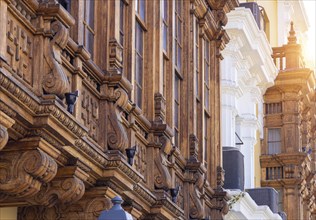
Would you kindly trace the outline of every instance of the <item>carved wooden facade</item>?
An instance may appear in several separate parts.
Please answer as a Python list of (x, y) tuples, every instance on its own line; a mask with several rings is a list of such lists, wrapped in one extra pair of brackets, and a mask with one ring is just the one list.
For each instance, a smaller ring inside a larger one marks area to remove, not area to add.
[(279, 66), (280, 71), (275, 81), (275, 85), (269, 88), (264, 96), (265, 107), (264, 126), (264, 139), (262, 153), (260, 160), (262, 172), (261, 185), (273, 187), (279, 192), (280, 205), (287, 215), (287, 219), (315, 219), (316, 215), (315, 198), (316, 194), (315, 187), (316, 180), (315, 171), (315, 115), (315, 79), (313, 71), (304, 67), (304, 65), (301, 55), (301, 46), (296, 43), (295, 33), (293, 27), (293, 23), (291, 23), (291, 30), (288, 39), (288, 44), (277, 48), (273, 48), (273, 57), (277, 66)]
[[(223, 28), (227, 21), (226, 14), (239, 4), (237, 0), (146, 1), (140, 0), (95, 1), (41, 0), (0, 0), (0, 134), (0, 206), (19, 206), (18, 219), (96, 219), (101, 210), (110, 208), (109, 199), (119, 194), (125, 201), (124, 206), (136, 219), (220, 219), (228, 211), (226, 194), (223, 190), (223, 171), (221, 167), (220, 120), (219, 63), (222, 58), (220, 52), (228, 41), (228, 37)], [(137, 147), (133, 165), (127, 161), (126, 149)], [(68, 95), (78, 98), (72, 111)], [(176, 199), (171, 198), (170, 191), (175, 188), (180, 188)]]

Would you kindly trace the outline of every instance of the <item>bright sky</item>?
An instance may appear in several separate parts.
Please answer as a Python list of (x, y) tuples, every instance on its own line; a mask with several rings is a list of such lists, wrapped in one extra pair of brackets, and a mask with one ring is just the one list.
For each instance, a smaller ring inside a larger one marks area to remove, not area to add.
[(316, 70), (316, 55), (315, 57), (316, 49), (316, 43), (315, 45), (316, 37), (316, 24), (315, 20), (316, 8), (316, 0), (303, 0), (308, 18), (310, 27), (309, 26), (308, 37), (308, 42), (306, 42), (307, 46), (305, 45), (306, 50), (304, 51), (305, 61), (309, 68)]

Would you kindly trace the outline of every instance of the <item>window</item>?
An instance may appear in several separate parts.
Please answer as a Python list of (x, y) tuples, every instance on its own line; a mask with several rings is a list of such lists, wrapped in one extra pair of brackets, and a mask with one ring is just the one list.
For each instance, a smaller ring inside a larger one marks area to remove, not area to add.
[(144, 21), (145, 19), (145, 0), (135, 0), (135, 10), (138, 15), (140, 18), (140, 19)]
[(182, 11), (182, 5), (183, 1), (175, 1), (175, 39), (174, 37), (175, 43), (175, 52), (174, 50), (175, 58), (175, 65), (179, 73), (181, 72), (181, 60), (182, 54), (181, 56), (182, 44), (182, 19), (181, 15)]
[(123, 66), (119, 68), (122, 75), (123, 73), (124, 67), (123, 69), (124, 63), (124, 32), (125, 16), (125, 2), (124, 0), (120, 0), (120, 15), (119, 34), (119, 42), (123, 49), (122, 52), (122, 64)]
[(167, 89), (166, 86), (166, 82), (167, 66), (167, 62), (168, 62), (166, 58), (163, 56), (163, 71), (162, 75), (163, 91), (163, 95), (165, 98), (167, 94), (166, 93)]
[(204, 138), (203, 143), (203, 154), (204, 154), (203, 158), (205, 163), (207, 163), (207, 153), (208, 137), (208, 116), (205, 112), (204, 117), (204, 132), (203, 136), (204, 136), (203, 140)]
[(134, 81), (135, 81), (134, 85), (135, 91), (135, 103), (139, 106), (137, 107), (142, 108), (143, 85), (143, 75), (144, 61), (143, 63), (144, 57), (144, 32), (143, 26), (145, 22), (145, 0), (135, 0), (136, 21), (135, 26), (135, 76)]
[(166, 54), (168, 50), (167, 46), (168, 44), (168, 0), (163, 0), (162, 3), (162, 15), (163, 31), (162, 29), (163, 35), (162, 33), (163, 37), (163, 49)]
[(210, 83), (209, 85), (210, 77), (210, 45), (208, 40), (205, 40), (204, 55), (204, 105), (206, 110), (208, 111), (210, 110), (209, 107), (210, 89)]
[(71, 7), (70, 9), (71, 4), (70, 6), (70, 0), (58, 0), (59, 4), (61, 4), (69, 13), (70, 11)]
[(135, 102), (138, 106), (138, 107), (142, 108), (142, 100), (143, 80), (143, 38), (144, 32), (141, 26), (137, 21), (136, 23), (136, 27), (135, 34), (136, 32), (135, 41)]
[(268, 154), (277, 154), (281, 152), (281, 128), (271, 128), (273, 129), (268, 129)]
[(84, 45), (86, 48), (90, 53), (93, 59), (94, 47), (94, 38), (95, 34), (94, 27), (94, 0), (85, 0), (84, 5), (84, 18), (83, 22), (84, 28)]
[(196, 96), (198, 99), (199, 95), (199, 28), (198, 30), (199, 25), (197, 20), (196, 19), (195, 26), (194, 32), (195, 32), (194, 36), (195, 54), (194, 53), (195, 57), (195, 89)]
[(178, 75), (176, 74), (175, 73), (174, 82), (174, 136), (175, 146), (179, 147), (179, 122), (180, 104), (180, 93), (179, 88), (180, 90), (180, 79)]
[(123, 0), (120, 0), (120, 39), (119, 39), (121, 46), (124, 46), (124, 18), (125, 20), (124, 5), (125, 7)]

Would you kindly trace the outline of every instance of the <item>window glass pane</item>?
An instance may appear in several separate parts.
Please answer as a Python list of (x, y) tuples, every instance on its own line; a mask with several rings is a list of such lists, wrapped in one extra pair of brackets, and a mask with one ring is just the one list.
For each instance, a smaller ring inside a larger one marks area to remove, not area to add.
[(180, 147), (179, 144), (179, 132), (175, 129), (174, 128), (174, 132), (175, 138), (174, 136), (175, 140), (175, 146)]
[(166, 21), (167, 21), (168, 17), (168, 0), (163, 0), (163, 20)]
[(204, 104), (206, 109), (209, 110), (209, 90), (205, 85), (204, 97), (205, 101), (204, 99), (205, 103)]
[(142, 79), (143, 65), (143, 61), (142, 57), (140, 57), (137, 53), (136, 57), (135, 68), (136, 72), (135, 75), (136, 81), (141, 87), (142, 85)]
[(163, 48), (165, 51), (166, 53), (167, 51), (167, 38), (168, 28), (166, 24), (164, 22), (163, 27)]
[(141, 19), (144, 20), (145, 20), (145, 0), (139, 0), (139, 14)]
[(87, 41), (86, 46), (88, 51), (92, 54), (93, 54), (94, 42), (94, 37), (93, 33), (88, 30), (87, 31)]
[(179, 80), (180, 80), (178, 76), (177, 77), (177, 73), (175, 73), (174, 89), (174, 99), (178, 101), (179, 103)]
[(182, 21), (178, 20), (177, 27), (177, 35), (178, 41), (180, 44), (181, 40), (181, 22)]
[(120, 43), (123, 47), (124, 45), (123, 46), (124, 35), (124, 18), (125, 20), (124, 11), (124, 2), (121, 0), (120, 3)]
[(136, 103), (139, 108), (142, 108), (142, 89), (138, 86), (136, 86), (137, 90), (136, 92), (137, 94)]
[(281, 129), (279, 128), (274, 128), (272, 129), (268, 129), (268, 154), (277, 154), (281, 152)]
[(179, 106), (177, 102), (173, 103), (175, 104), (174, 115), (174, 120), (176, 121), (174, 121), (176, 129), (177, 128), (179, 127)]
[(143, 52), (143, 30), (139, 23), (137, 21), (136, 26), (136, 34), (135, 38), (136, 42), (135, 40), (136, 43), (135, 48), (136, 46), (136, 51), (140, 53), (141, 55)]
[(177, 59), (177, 65), (178, 69), (181, 69), (181, 50), (180, 46), (178, 46)]
[(94, 29), (94, 0), (86, 0), (86, 22), (90, 28)]

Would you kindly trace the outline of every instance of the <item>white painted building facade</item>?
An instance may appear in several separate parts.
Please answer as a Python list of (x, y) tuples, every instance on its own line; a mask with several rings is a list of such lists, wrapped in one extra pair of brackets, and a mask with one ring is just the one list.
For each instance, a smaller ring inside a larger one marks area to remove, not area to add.
[[(245, 188), (254, 188), (254, 147), (257, 142), (257, 130), (262, 136), (263, 122), (263, 95), (267, 88), (272, 85), (277, 74), (277, 70), (271, 57), (272, 50), (270, 45), (263, 30), (259, 30), (256, 22), (250, 10), (245, 8), (240, 7), (228, 14), (228, 23), (226, 27), (227, 32), (231, 40), (223, 52), (224, 59), (221, 64), (221, 121), (222, 147), (238, 147), (240, 151), (244, 156), (244, 160)], [(243, 145), (236, 145), (236, 140), (237, 136), (241, 139)]]

